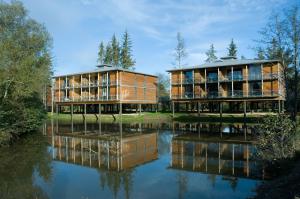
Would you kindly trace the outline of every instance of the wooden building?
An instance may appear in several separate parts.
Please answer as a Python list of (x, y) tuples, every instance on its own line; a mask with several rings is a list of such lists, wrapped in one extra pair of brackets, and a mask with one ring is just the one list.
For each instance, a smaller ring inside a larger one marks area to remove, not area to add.
[(214, 62), (192, 67), (168, 70), (170, 74), (170, 98), (172, 101), (174, 114), (174, 106), (179, 112), (179, 103), (185, 103), (186, 107), (199, 112), (205, 108), (210, 111), (220, 110), (221, 113), (223, 104), (227, 104), (230, 111), (244, 111), (245, 114), (247, 110), (275, 110), (282, 111), (285, 98), (285, 84), (283, 76), (283, 71), (282, 64), (277, 60), (253, 60), (247, 59), (243, 60), (239, 60), (234, 57), (225, 57)]
[(157, 76), (146, 74), (128, 70), (122, 68), (109, 65), (99, 65), (97, 70), (89, 72), (56, 76), (54, 77), (53, 94), (53, 102), (56, 106), (56, 111), (59, 111), (60, 106), (70, 106), (73, 112), (73, 105), (78, 105), (83, 108), (86, 114), (86, 106), (94, 107), (94, 110), (98, 110), (100, 115), (102, 109), (105, 111), (109, 110), (122, 112), (122, 105), (137, 105), (141, 111), (142, 105), (153, 105), (157, 104)]

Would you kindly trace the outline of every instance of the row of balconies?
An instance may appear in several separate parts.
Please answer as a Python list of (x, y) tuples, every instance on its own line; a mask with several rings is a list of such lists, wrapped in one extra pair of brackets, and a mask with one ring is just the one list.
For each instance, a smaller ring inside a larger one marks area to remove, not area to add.
[(183, 79), (181, 83), (181, 80), (172, 80), (172, 84), (174, 85), (181, 84), (193, 84), (212, 83), (222, 82), (241, 81), (248, 81), (265, 80), (271, 80), (278, 79), (278, 74), (270, 73), (266, 73), (262, 75), (251, 75), (247, 76), (239, 75), (228, 76), (210, 77), (205, 78)]
[[(73, 88), (80, 88), (97, 87), (102, 86), (102, 87), (106, 86), (110, 86), (117, 85), (116, 81), (109, 80), (111, 81), (90, 81), (90, 84), (88, 81), (84, 81), (80, 83), (80, 82), (69, 83), (69, 81), (67, 84), (64, 82), (60, 84), (60, 89)], [(59, 89), (59, 85), (56, 84), (55, 87), (55, 89)]]
[(186, 92), (182, 95), (172, 95), (172, 99), (191, 99), (208, 98), (212, 99), (217, 98), (238, 98), (257, 97), (272, 97), (279, 96), (279, 94), (278, 90), (263, 90), (265, 91), (259, 90), (252, 90), (247, 92), (242, 90), (236, 90), (232, 91), (214, 91), (204, 92), (200, 93)]
[(106, 101), (117, 100), (117, 96), (116, 95), (102, 96), (92, 95), (94, 96), (86, 96), (72, 97), (68, 97), (64, 96), (59, 98), (60, 97), (56, 97), (53, 99), (57, 102), (72, 102), (89, 101)]

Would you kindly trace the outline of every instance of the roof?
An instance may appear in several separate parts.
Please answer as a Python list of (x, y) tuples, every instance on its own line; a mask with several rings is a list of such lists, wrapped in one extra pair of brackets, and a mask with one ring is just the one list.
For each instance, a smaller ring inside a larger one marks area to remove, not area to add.
[(203, 68), (223, 67), (230, 66), (248, 65), (251, 64), (261, 64), (266, 63), (281, 62), (278, 60), (263, 60), (245, 59), (240, 59), (242, 60), (234, 59), (222, 59), (224, 60), (220, 60), (213, 62), (209, 63), (205, 63), (201, 65), (198, 65), (189, 67), (179, 68), (167, 70), (167, 72), (177, 71), (186, 70), (196, 69)]
[(103, 65), (100, 65), (96, 67), (98, 68), (92, 71), (88, 71), (76, 73), (72, 73), (68, 74), (60, 75), (53, 76), (53, 78), (62, 77), (78, 75), (80, 75), (92, 73), (102, 72), (117, 71), (121, 71), (133, 73), (144, 75), (155, 77), (157, 77), (157, 76), (149, 74), (139, 72), (126, 69), (123, 68), (110, 65), (106, 65), (107, 64)]

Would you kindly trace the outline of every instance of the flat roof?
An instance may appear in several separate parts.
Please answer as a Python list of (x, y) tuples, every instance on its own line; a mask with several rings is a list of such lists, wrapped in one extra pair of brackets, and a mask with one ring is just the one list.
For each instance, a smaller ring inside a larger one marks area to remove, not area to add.
[(92, 73), (102, 72), (115, 71), (121, 71), (133, 73), (144, 75), (155, 77), (158, 77), (155, 75), (153, 75), (139, 72), (130, 70), (128, 69), (126, 69), (119, 67), (107, 65), (103, 65), (103, 67), (99, 67), (96, 69), (92, 71), (88, 71), (84, 72), (73, 73), (62, 75), (56, 75), (51, 78), (64, 77), (69, 76), (80, 75)]
[(188, 70), (204, 68), (224, 67), (229, 66), (235, 66), (253, 64), (261, 64), (266, 63), (281, 62), (278, 60), (263, 60), (247, 59), (243, 59), (239, 60), (235, 59), (228, 59), (224, 60), (219, 60), (214, 62), (206, 63), (205, 63), (201, 65), (192, 66), (190, 67), (178, 68), (167, 70), (167, 72), (178, 71), (184, 70)]

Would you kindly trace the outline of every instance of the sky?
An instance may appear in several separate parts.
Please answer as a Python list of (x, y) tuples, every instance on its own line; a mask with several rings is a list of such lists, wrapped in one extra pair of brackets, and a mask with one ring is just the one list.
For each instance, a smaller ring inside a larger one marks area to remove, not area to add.
[(52, 51), (54, 75), (59, 75), (78, 72), (91, 71), (96, 68), (99, 42), (109, 42), (114, 33), (121, 40), (123, 34), (126, 29), (129, 33), (133, 44), (133, 56), (136, 62), (136, 71), (153, 74), (162, 73), (169, 69), (174, 68), (174, 49), (176, 45), (176, 35), (179, 31), (184, 39), (188, 56), (184, 62), (188, 66), (203, 64), (206, 57), (205, 53), (211, 44), (214, 44), (218, 57), (226, 56), (228, 44), (233, 38), (238, 47), (238, 57), (254, 58), (255, 54), (252, 49), (256, 44), (254, 40), (259, 38), (259, 31), (266, 24), (272, 13), (281, 11), (292, 4), (300, 4), (300, 0), (172, 0), (22, 0), (24, 5), (32, 18), (45, 25), (53, 40), (53, 47)]

